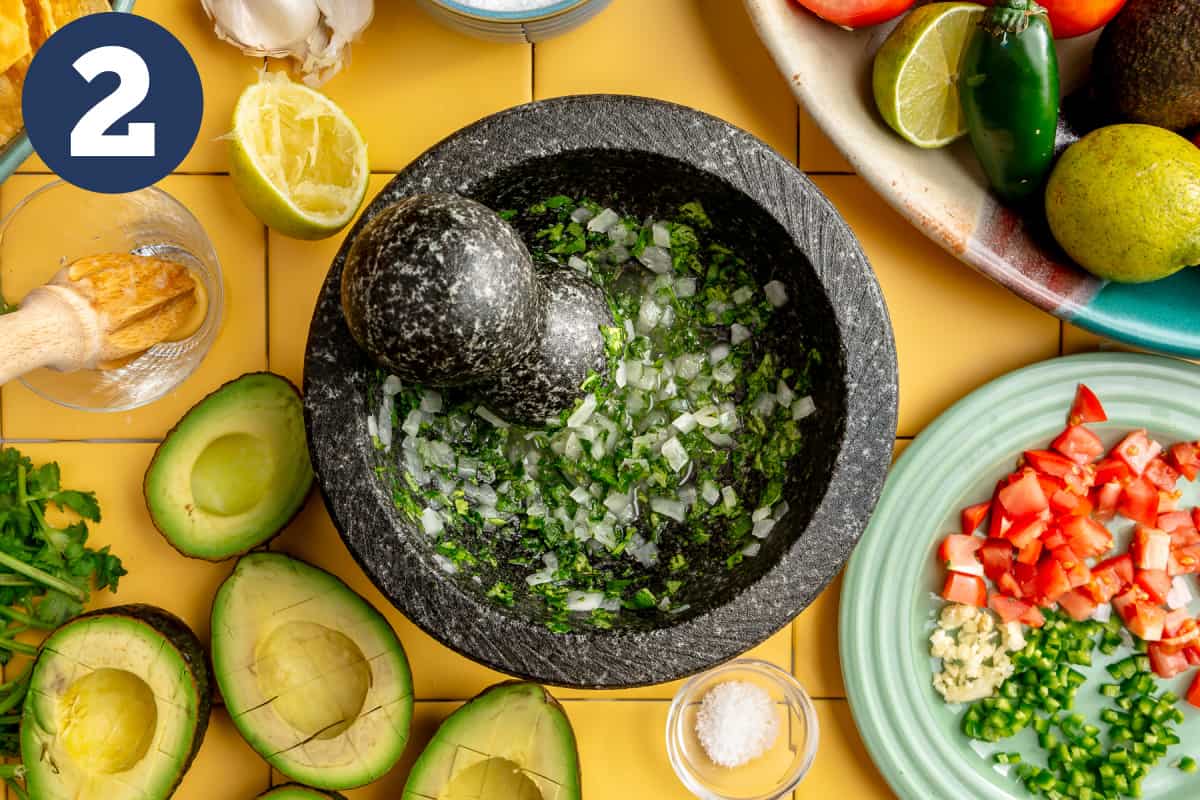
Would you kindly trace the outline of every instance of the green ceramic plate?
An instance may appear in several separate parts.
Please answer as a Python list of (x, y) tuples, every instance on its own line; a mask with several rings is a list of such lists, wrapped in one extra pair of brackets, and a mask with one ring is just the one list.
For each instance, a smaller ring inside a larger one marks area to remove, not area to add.
[[(1123, 354), (1092, 354), (1052, 360), (1012, 373), (972, 393), (941, 416), (907, 450), (891, 472), (874, 517), (851, 560), (841, 598), (840, 653), (849, 700), (859, 730), (875, 762), (896, 793), (906, 800), (1005, 800), (1030, 796), (1021, 784), (990, 760), (995, 750), (1019, 751), (1026, 760), (1045, 765), (1032, 730), (992, 747), (970, 742), (958, 728), (965, 706), (946, 706), (932, 687), (928, 636), (941, 601), (936, 596), (945, 577), (934, 552), (944, 534), (958, 530), (958, 513), (963, 506), (988, 499), (997, 480), (1012, 470), (1021, 450), (1044, 446), (1062, 428), (1078, 382), (1085, 382), (1099, 394), (1111, 420), (1094, 428), (1110, 446), (1129, 428), (1144, 427), (1163, 442), (1200, 438), (1200, 367), (1165, 358)], [(1182, 755), (1200, 756), (1200, 711), (1183, 704), (1187, 720), (1178, 728), (1182, 740), (1142, 783), (1145, 799), (1182, 800), (1199, 796), (1198, 779), (1171, 766)], [(1095, 722), (1102, 706), (1097, 688), (1107, 677), (1102, 666), (1129, 653), (1122, 648), (1114, 659), (1099, 657), (1077, 697), (1077, 708)], [(1183, 694), (1195, 671), (1159, 685)], [(1123, 551), (1132, 524), (1119, 519), (1112, 527)], [(1184, 504), (1200, 504), (1200, 486), (1184, 485)], [(1192, 603), (1192, 614), (1200, 610), (1199, 601)]]

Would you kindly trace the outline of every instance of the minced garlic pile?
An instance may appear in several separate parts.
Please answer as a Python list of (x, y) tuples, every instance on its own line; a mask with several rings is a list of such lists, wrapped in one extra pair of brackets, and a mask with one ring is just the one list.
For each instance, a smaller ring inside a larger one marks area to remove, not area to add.
[(943, 609), (930, 639), (932, 656), (942, 659), (942, 670), (934, 674), (933, 683), (948, 703), (966, 703), (989, 697), (1002, 682), (1013, 673), (1014, 667), (1008, 654), (1024, 647), (1025, 643), (1020, 623), (1000, 624), (990, 611), (963, 604), (948, 604)]

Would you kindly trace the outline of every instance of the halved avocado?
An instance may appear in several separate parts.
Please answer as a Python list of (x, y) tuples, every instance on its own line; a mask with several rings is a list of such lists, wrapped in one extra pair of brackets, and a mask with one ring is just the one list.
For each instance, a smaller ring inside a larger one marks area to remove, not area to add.
[(164, 610), (144, 605), (126, 605), (86, 614), (59, 627), (44, 643), (34, 665), (21, 723), (20, 738), (29, 796), (34, 800), (165, 800), (172, 795), (199, 749), (207, 727), (211, 704), (211, 680), (201, 644), (185, 623)]
[(258, 796), (257, 800), (346, 800), (345, 796), (339, 793), (322, 791), (294, 783), (289, 783), (274, 788), (265, 793)]
[(524, 682), (507, 682), (493, 686), (465, 704), (443, 722), (409, 774), (402, 800), (579, 800), (581, 793), (578, 753), (572, 726), (562, 706), (540, 685)]
[(159, 446), (144, 478), (144, 494), (153, 523), (168, 541), (184, 555), (218, 561), (249, 551), (278, 534), (299, 511), (312, 486), (313, 478), (299, 392), (287, 379), (271, 373), (250, 373), (222, 386), (189, 410)]
[(290, 779), (322, 789), (349, 789), (369, 783), (387, 773), (400, 757), (408, 738), (413, 706), (411, 674), (401, 642), (382, 615), (335, 576), (284, 554), (263, 552), (244, 556), (217, 592), (212, 613), (212, 648), (214, 672), (227, 709), (240, 733), (261, 756)]

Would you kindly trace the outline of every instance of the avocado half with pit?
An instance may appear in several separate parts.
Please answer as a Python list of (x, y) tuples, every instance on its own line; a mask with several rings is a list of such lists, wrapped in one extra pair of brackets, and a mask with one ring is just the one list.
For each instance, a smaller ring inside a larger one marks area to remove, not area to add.
[(212, 655), (215, 676), (229, 714), (242, 736), (266, 760), (289, 779), (325, 790), (349, 789), (369, 783), (387, 773), (401, 756), (408, 738), (413, 706), (411, 674), (400, 640), (382, 615), (338, 578), (306, 563), (279, 553), (260, 552), (244, 556), (217, 592), (212, 612)]
[(327, 792), (294, 783), (289, 783), (274, 788), (265, 793), (258, 796), (257, 800), (346, 800), (345, 796), (335, 792)]
[(491, 687), (455, 711), (440, 727), (412, 768), (401, 800), (579, 800), (581, 795), (580, 773), (576, 741), (570, 721), (561, 705), (540, 685), (524, 682), (507, 682)]
[(209, 671), (201, 643), (184, 622), (164, 610), (144, 605), (125, 605), (83, 615), (61, 626), (45, 641), (33, 666), (20, 729), (20, 740), (29, 797), (40, 800), (165, 800), (172, 795), (199, 749), (207, 727), (211, 704)]
[(307, 446), (301, 399), (296, 387), (286, 379), (271, 373), (250, 373), (224, 385), (190, 409), (159, 446), (144, 478), (144, 495), (153, 522), (169, 543), (186, 556), (218, 561), (246, 552), (277, 535), (301, 508), (312, 486), (313, 473)]

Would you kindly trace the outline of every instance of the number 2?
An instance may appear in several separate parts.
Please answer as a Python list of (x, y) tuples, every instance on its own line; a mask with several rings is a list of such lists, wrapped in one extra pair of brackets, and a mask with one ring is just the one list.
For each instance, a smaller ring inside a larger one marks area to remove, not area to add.
[(139, 106), (148, 95), (150, 86), (150, 75), (146, 62), (133, 50), (119, 46), (102, 46), (89, 51), (78, 58), (72, 66), (89, 83), (102, 74), (111, 72), (118, 76), (119, 82), (117, 89), (99, 102), (82, 116), (70, 133), (70, 156), (75, 157), (155, 157), (155, 124), (146, 122), (130, 122), (127, 134), (106, 134), (108, 129)]

